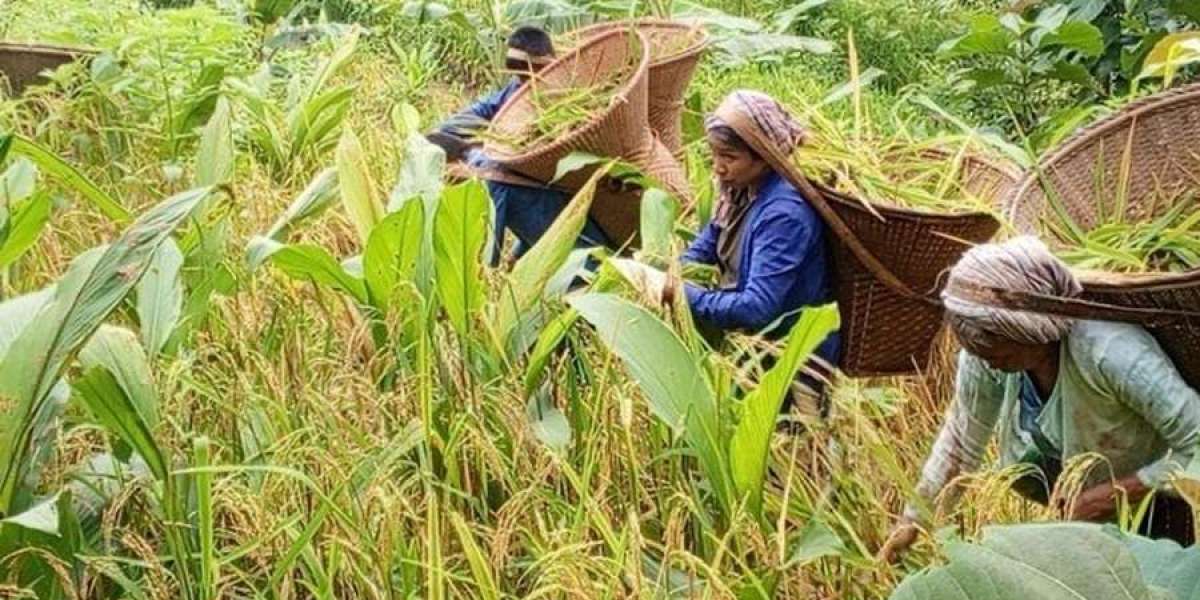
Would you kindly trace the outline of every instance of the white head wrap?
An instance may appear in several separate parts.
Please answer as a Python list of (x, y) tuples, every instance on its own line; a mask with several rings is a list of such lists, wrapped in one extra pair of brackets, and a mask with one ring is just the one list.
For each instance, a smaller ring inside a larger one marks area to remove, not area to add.
[(1029, 345), (1045, 344), (1061, 340), (1071, 328), (1074, 320), (1064, 317), (998, 307), (986, 304), (960, 290), (973, 287), (994, 288), (1071, 298), (1081, 294), (1082, 286), (1068, 267), (1050, 252), (1040, 240), (1031, 236), (1023, 236), (1001, 243), (981, 245), (966, 252), (952, 269), (942, 299), (956, 333), (968, 339), (982, 331)]

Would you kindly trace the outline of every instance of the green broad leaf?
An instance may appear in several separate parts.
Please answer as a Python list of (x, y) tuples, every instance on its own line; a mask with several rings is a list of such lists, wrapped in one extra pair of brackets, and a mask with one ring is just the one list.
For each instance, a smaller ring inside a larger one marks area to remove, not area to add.
[(112, 245), (83, 254), (77, 258), (55, 288), (54, 299), (41, 310), (35, 320), (20, 333), (0, 362), (0, 395), (11, 409), (0, 422), (0, 512), (10, 513), (23, 476), (29, 469), (28, 458), (37, 450), (32, 447), (38, 417), (52, 400), (51, 395), (67, 362), (92, 335), (106, 318), (125, 298), (149, 268), (153, 255), (174, 229), (207, 201), (223, 191), (219, 188), (206, 187), (184, 192), (171, 197), (144, 213)]
[(1170, 34), (1163, 36), (1145, 56), (1139, 78), (1163, 77), (1167, 86), (1181, 67), (1200, 62), (1200, 32), (1191, 31)]
[(343, 204), (353, 225), (358, 233), (360, 241), (365, 244), (371, 231), (383, 218), (385, 213), (368, 170), (368, 164), (357, 136), (347, 128), (341, 138), (336, 151), (336, 163), (340, 190)]
[(1047, 73), (1048, 76), (1062, 81), (1076, 84), (1089, 89), (1095, 89), (1098, 84), (1086, 67), (1079, 64), (1063, 60), (1055, 62)]
[(842, 539), (823, 521), (814, 517), (805, 525), (793, 546), (788, 561), (789, 566), (802, 566), (821, 558), (845, 556), (846, 547)]
[(151, 472), (159, 481), (166, 481), (170, 475), (169, 464), (164, 454), (153, 438), (153, 431), (113, 374), (104, 367), (92, 367), (73, 385), (78, 397), (96, 421), (112, 435), (131, 448), (145, 461)]
[(11, 152), (25, 156), (38, 166), (42, 173), (75, 191), (91, 202), (100, 212), (112, 220), (121, 223), (129, 221), (133, 216), (120, 203), (104, 192), (93, 182), (56, 154), (21, 136), (14, 134), (12, 143)]
[(24, 254), (37, 240), (50, 218), (52, 203), (50, 196), (44, 193), (36, 193), (27, 200), (15, 206), (9, 205), (7, 223), (0, 224), (0, 231), (4, 232), (0, 237), (0, 270), (9, 266)]
[(974, 82), (978, 90), (986, 89), (1005, 84), (1010, 83), (1008, 72), (1003, 69), (995, 68), (974, 68), (967, 71), (964, 75), (965, 78)]
[(302, 104), (318, 96), (332, 78), (347, 66), (352, 60), (357, 49), (357, 45), (360, 35), (360, 28), (353, 28), (345, 37), (342, 42), (321, 65), (308, 83), (299, 99), (299, 103)]
[(526, 414), (535, 437), (547, 447), (558, 452), (564, 452), (569, 448), (573, 436), (571, 426), (565, 415), (553, 403), (549, 393), (545, 390), (532, 394), (526, 406)]
[(365, 305), (369, 303), (365, 281), (351, 275), (322, 247), (308, 244), (282, 245), (269, 255), (270, 262), (290, 277), (302, 281), (310, 281), (350, 295), (359, 304)]
[(216, 102), (215, 109), (210, 119), (201, 132), (196, 161), (196, 185), (216, 185), (230, 182), (233, 178), (236, 158), (236, 150), (234, 144), (232, 122), (232, 110), (229, 101), (221, 96)]
[(0, 303), (0, 362), (4, 359), (5, 355), (12, 343), (26, 327), (33, 323), (35, 317), (53, 298), (55, 290), (51, 287), (39, 291), (8, 299)]
[(431, 143), (418, 133), (414, 132), (408, 135), (405, 140), (403, 157), (397, 181), (391, 192), (388, 207), (388, 211), (396, 211), (410, 198), (421, 198), (425, 204), (427, 211), (431, 211), (442, 192), (443, 184), (443, 176), (446, 160), (444, 151), (439, 147)]
[(985, 528), (982, 542), (977, 544), (951, 540), (945, 549), (950, 562), (909, 577), (889, 596), (893, 600), (1008, 600), (1016, 597), (1025, 600), (1095, 599), (1157, 600), (1162, 597), (1154, 592), (1143, 578), (1133, 553), (1099, 525), (1079, 523), (1052, 523), (997, 526)]
[(84, 369), (100, 368), (109, 372), (126, 395), (140, 418), (151, 429), (157, 426), (159, 398), (152, 374), (148, 357), (135, 334), (128, 329), (111, 325), (102, 325), (80, 351), (79, 362)]
[(396, 212), (389, 215), (371, 231), (362, 259), (364, 276), (367, 289), (372, 304), (385, 312), (392, 307), (395, 288), (398, 283), (415, 281), (417, 265), (423, 249), (424, 217), (424, 204), (412, 201)]
[(947, 58), (955, 58), (979, 55), (1005, 55), (1009, 53), (1011, 45), (1017, 40), (1015, 33), (1003, 26), (1000, 20), (993, 15), (988, 14), (977, 16), (969, 20), (969, 31), (961, 36), (943, 42), (938, 49), (938, 53)]
[(461, 335), (467, 335), (471, 317), (483, 307), (485, 296), (483, 284), (481, 253), (488, 238), (488, 223), (490, 204), (488, 193), (481, 183), (474, 180), (446, 188), (438, 204), (435, 216), (433, 242), (437, 292), (455, 330)]
[(718, 53), (717, 61), (729, 65), (740, 65), (771, 57), (780, 57), (800, 52), (817, 55), (831, 54), (835, 47), (831, 42), (818, 38), (785, 34), (764, 32), (732, 36), (719, 39), (713, 43), (713, 47)]
[(0, 521), (0, 555), (6, 556), (5, 572), (7, 582), (24, 591), (32, 591), (33, 597), (41, 599), (70, 598), (74, 590), (64, 590), (56, 569), (65, 564), (72, 564), (82, 549), (82, 533), (72, 507), (73, 500), (70, 490), (61, 490), (24, 510)]
[(512, 356), (512, 338), (521, 316), (529, 313), (540, 300), (548, 283), (565, 263), (586, 223), (598, 181), (607, 173), (607, 166), (596, 170), (582, 188), (578, 191), (544, 234), (516, 264), (508, 277), (494, 314), (493, 324), (501, 340)]
[(650, 188), (644, 192), (641, 201), (640, 221), (641, 253), (664, 260), (671, 256), (674, 224), (678, 216), (679, 208), (678, 202), (669, 194), (658, 188)]
[(529, 355), (524, 378), (524, 391), (526, 396), (532, 396), (536, 391), (541, 383), (546, 368), (563, 341), (580, 316), (577, 311), (569, 308), (563, 311), (543, 327)]
[(29, 160), (22, 157), (14, 161), (0, 176), (0, 206), (6, 205), (11, 206), (33, 195), (37, 185), (38, 173), (37, 167)]
[(1180, 600), (1196, 598), (1200, 591), (1200, 550), (1194, 546), (1184, 548), (1174, 541), (1166, 539), (1153, 540), (1140, 536), (1121, 533), (1115, 530), (1111, 532), (1119, 538), (1133, 554), (1137, 561), (1143, 577), (1148, 584), (1167, 590)]
[(264, 235), (252, 238), (247, 247), (247, 263), (252, 271), (258, 269), (273, 250), (282, 246), (293, 229), (304, 221), (318, 216), (338, 198), (339, 192), (337, 171), (331, 167), (319, 172), (276, 220)]
[(176, 328), (183, 309), (184, 288), (180, 273), (185, 259), (173, 239), (167, 239), (154, 255), (149, 269), (138, 285), (136, 309), (141, 330), (142, 342), (147, 352), (153, 356), (162, 352)]
[(419, 111), (413, 106), (407, 102), (403, 102), (394, 106), (390, 112), (389, 116), (396, 134), (402, 139), (406, 139), (413, 134), (419, 134), (421, 117)]
[(1062, 4), (1057, 4), (1048, 6), (1039, 12), (1035, 20), (1035, 26), (1046, 31), (1054, 31), (1059, 29), (1066, 21), (1070, 13), (1069, 7)]
[(1200, 3), (1195, 2), (1195, 0), (1168, 0), (1166, 4), (1168, 12), (1173, 15), (1184, 17), (1190, 20), (1193, 24), (1200, 25)]
[(1038, 43), (1040, 48), (1060, 47), (1077, 51), (1088, 57), (1098, 56), (1103, 52), (1104, 46), (1103, 34), (1099, 29), (1088, 23), (1072, 21), (1063, 24), (1056, 30), (1049, 32), (1042, 36)]
[(607, 348), (619, 357), (641, 388), (653, 414), (683, 436), (689, 447), (696, 455), (720, 506), (729, 515), (734, 507), (733, 486), (715, 394), (697, 358), (691, 354), (683, 342), (666, 324), (644, 308), (613, 294), (592, 293), (569, 299), (569, 304), (596, 329), (596, 333)]
[(770, 440), (775, 430), (775, 424), (780, 408), (797, 372), (820, 343), (839, 325), (838, 309), (832, 305), (821, 307), (805, 309), (789, 334), (783, 356), (765, 375), (757, 387), (746, 395), (742, 403), (742, 413), (729, 444), (729, 462), (735, 487), (739, 496), (746, 498), (748, 511), (757, 516), (761, 516), (762, 504), (762, 487)]
[(610, 160), (590, 153), (579, 151), (573, 151), (565, 157), (559, 160), (556, 166), (556, 172), (552, 183), (571, 173), (587, 167), (603, 163)]

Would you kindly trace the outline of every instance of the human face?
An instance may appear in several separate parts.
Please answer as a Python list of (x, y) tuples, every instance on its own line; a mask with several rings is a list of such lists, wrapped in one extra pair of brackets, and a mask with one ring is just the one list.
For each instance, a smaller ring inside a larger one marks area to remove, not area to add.
[(1031, 370), (1038, 366), (1045, 355), (1045, 347), (1041, 345), (1032, 345), (1020, 343), (1002, 336), (965, 327), (958, 321), (951, 319), (951, 328), (960, 344), (966, 351), (982, 360), (994, 369), (1009, 373), (1015, 373)]
[(724, 142), (710, 134), (708, 140), (712, 156), (714, 173), (720, 182), (724, 185), (737, 188), (749, 187), (760, 180), (771, 169), (766, 162), (747, 151)]

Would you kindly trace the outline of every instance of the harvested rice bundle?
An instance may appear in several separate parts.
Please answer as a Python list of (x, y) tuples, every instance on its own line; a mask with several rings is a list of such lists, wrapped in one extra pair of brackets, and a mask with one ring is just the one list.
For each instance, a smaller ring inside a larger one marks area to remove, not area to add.
[(1200, 268), (1200, 210), (1194, 192), (1173, 198), (1172, 208), (1153, 220), (1138, 222), (1128, 222), (1122, 219), (1111, 220), (1085, 231), (1069, 219), (1064, 211), (1057, 211), (1057, 219), (1045, 219), (1047, 234), (1063, 242), (1056, 252), (1068, 263), (1082, 269), (1129, 273), (1164, 272), (1179, 272)]
[(980, 158), (968, 140), (957, 137), (946, 137), (918, 142), (898, 137), (892, 140), (858, 139), (818, 130), (811, 141), (795, 157), (795, 164), (812, 177), (845, 194), (868, 201), (904, 208), (947, 213), (991, 211), (1015, 180), (1005, 169)]
[(515, 135), (507, 135), (497, 132), (495, 127), (491, 128), (481, 136), (486, 140), (511, 148), (528, 148), (564, 137), (610, 107), (614, 102), (621, 101), (617, 94), (635, 72), (638, 65), (636, 54), (631, 53), (630, 60), (603, 80), (593, 84), (570, 87), (553, 87), (535, 76), (529, 83), (529, 97), (537, 117)]

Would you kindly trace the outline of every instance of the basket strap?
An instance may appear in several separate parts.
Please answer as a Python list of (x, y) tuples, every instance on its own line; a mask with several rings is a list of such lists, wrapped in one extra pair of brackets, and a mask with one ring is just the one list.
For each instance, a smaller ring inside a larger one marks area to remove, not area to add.
[(722, 119), (748, 143), (781, 175), (797, 188), (814, 207), (834, 232), (849, 248), (854, 255), (868, 270), (888, 287), (905, 298), (922, 301), (940, 307), (940, 302), (934, 295), (918, 293), (895, 275), (868, 249), (834, 210), (826, 198), (779, 150), (741, 110), (721, 114)]
[(1115, 321), (1135, 323), (1150, 327), (1154, 327), (1180, 320), (1195, 319), (1200, 321), (1200, 312), (1177, 309), (1130, 307), (1078, 298), (1073, 298), (980, 285), (968, 282), (955, 281), (947, 285), (947, 292), (956, 296), (997, 308), (1010, 309), (1082, 319)]

